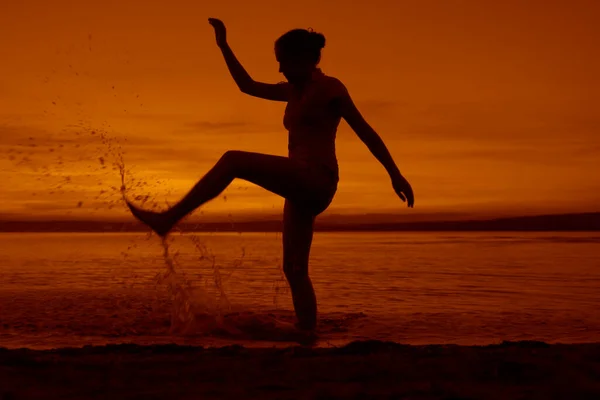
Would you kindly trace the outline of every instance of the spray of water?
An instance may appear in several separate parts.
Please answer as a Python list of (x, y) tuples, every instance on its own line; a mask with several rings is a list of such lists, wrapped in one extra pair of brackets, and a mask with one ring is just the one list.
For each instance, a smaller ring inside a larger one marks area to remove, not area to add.
[[(212, 273), (212, 281), (207, 281), (205, 287), (196, 285), (186, 277), (182, 267), (177, 258), (178, 253), (171, 253), (172, 237), (166, 238), (161, 238), (161, 242), (166, 270), (156, 275), (155, 281), (166, 286), (172, 306), (170, 331), (173, 333), (190, 334), (211, 332), (217, 330), (224, 330), (230, 333), (238, 333), (234, 326), (225, 326), (223, 315), (232, 309), (223, 285), (224, 279), (221, 274), (215, 257), (208, 248), (196, 234), (187, 235), (198, 255), (197, 259), (200, 263), (209, 262)], [(134, 178), (129, 180), (122, 152), (113, 152), (114, 165), (119, 169), (121, 184), (120, 191), (123, 202), (127, 201), (128, 187), (127, 182), (135, 182)], [(155, 209), (160, 207), (159, 203), (154, 200), (151, 192), (133, 197), (143, 203), (151, 203)], [(242, 257), (234, 264), (234, 270), (243, 263), (244, 253), (242, 249)], [(135, 187), (142, 187), (144, 184), (138, 183)], [(217, 290), (210, 290), (210, 286)]]
[[(144, 180), (136, 180), (130, 165), (126, 167), (124, 150), (127, 139), (117, 134), (108, 122), (99, 122), (87, 113), (82, 102), (57, 95), (48, 101), (48, 110), (43, 110), (44, 117), (55, 124), (59, 121), (69, 121), (55, 134), (46, 132), (44, 137), (27, 137), (24, 142), (15, 144), (6, 152), (7, 158), (18, 170), (36, 178), (39, 184), (31, 196), (43, 197), (46, 202), (55, 195), (58, 203), (68, 201), (76, 196), (74, 204), (64, 206), (66, 214), (92, 215), (96, 212), (104, 213), (117, 207), (125, 207), (124, 198), (134, 200), (146, 208), (159, 209), (164, 206), (170, 190), (165, 195), (165, 201), (159, 201), (157, 193), (165, 191), (165, 181), (148, 177)], [(167, 289), (172, 306), (171, 321), (171, 332), (176, 333), (204, 332), (213, 329), (224, 329), (235, 333), (235, 326), (227, 327), (225, 315), (232, 310), (224, 284), (231, 274), (223, 276), (216, 258), (202, 241), (200, 236), (188, 233), (184, 234), (193, 244), (199, 264), (207, 266), (210, 271), (204, 285), (186, 277), (182, 263), (178, 259), (177, 252), (172, 251), (174, 236), (162, 241), (162, 256), (165, 268), (156, 275), (155, 282)], [(77, 87), (80, 76), (89, 76), (85, 70), (81, 74), (69, 62), (68, 69), (73, 86)], [(274, 283), (275, 294), (273, 301), (276, 306), (279, 293), (287, 288), (281, 272), (281, 278)], [(124, 261), (130, 252), (137, 247), (136, 239), (130, 239), (126, 251), (122, 252)], [(233, 272), (244, 262), (244, 251), (234, 264)], [(44, 78), (44, 85), (53, 84), (54, 75), (50, 74)], [(139, 101), (139, 95), (122, 93)], [(132, 269), (129, 279), (135, 280), (137, 276)], [(56, 65), (52, 72), (59, 70), (65, 66)], [(61, 81), (56, 80), (56, 89), (60, 90)], [(117, 92), (113, 84), (112, 90), (116, 99)], [(122, 268), (136, 262), (123, 264)], [(90, 37), (89, 54), (92, 50)], [(196, 263), (194, 270), (199, 269)], [(78, 119), (73, 123), (74, 116)]]
[[(203, 264), (207, 264), (211, 271), (212, 279), (206, 279), (203, 286), (196, 284), (184, 274), (181, 265), (177, 258), (178, 253), (171, 253), (170, 243), (173, 239), (162, 238), (163, 256), (166, 267), (165, 271), (157, 275), (156, 279), (158, 283), (166, 285), (168, 290), (172, 306), (171, 319), (171, 333), (188, 334), (204, 334), (222, 330), (231, 333), (240, 333), (234, 326), (227, 326), (224, 317), (227, 312), (231, 310), (231, 306), (222, 283), (229, 277), (222, 277), (215, 257), (197, 235), (191, 234), (187, 235), (197, 252), (197, 268)], [(235, 263), (233, 271), (242, 264), (244, 253), (242, 253), (242, 258)]]

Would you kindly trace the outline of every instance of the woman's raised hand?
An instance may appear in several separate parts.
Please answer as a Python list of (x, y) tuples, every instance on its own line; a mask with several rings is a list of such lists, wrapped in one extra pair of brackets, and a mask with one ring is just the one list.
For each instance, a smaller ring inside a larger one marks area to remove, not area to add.
[(209, 24), (213, 26), (215, 33), (216, 41), (218, 46), (221, 47), (227, 44), (226, 35), (226, 28), (223, 22), (219, 19), (213, 18), (208, 18)]

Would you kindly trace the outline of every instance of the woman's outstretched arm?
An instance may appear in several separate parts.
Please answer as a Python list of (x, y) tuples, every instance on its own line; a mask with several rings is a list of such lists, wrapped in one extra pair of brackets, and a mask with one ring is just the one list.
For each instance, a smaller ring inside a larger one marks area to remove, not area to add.
[(403, 177), (382, 139), (373, 128), (369, 125), (355, 105), (352, 99), (343, 85), (342, 93), (338, 99), (340, 106), (341, 115), (374, 156), (384, 167), (387, 171), (391, 179), (394, 190), (403, 201), (407, 201), (409, 207), (413, 208), (414, 202), (414, 195), (411, 187), (407, 180)]
[(226, 28), (221, 20), (210, 18), (209, 23), (214, 27), (217, 44), (220, 48), (230, 73), (240, 90), (244, 93), (256, 97), (276, 101), (288, 101), (288, 91), (287, 84), (283, 83), (277, 84), (270, 84), (254, 81), (236, 57), (226, 40)]

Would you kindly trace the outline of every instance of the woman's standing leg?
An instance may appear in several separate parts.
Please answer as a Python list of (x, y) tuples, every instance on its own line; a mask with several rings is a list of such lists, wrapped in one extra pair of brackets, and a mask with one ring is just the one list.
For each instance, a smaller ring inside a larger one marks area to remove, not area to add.
[(283, 269), (290, 286), (294, 307), (298, 321), (298, 328), (305, 330), (312, 330), (316, 327), (317, 317), (317, 306), (315, 293), (309, 275), (308, 268), (315, 216), (307, 209), (297, 205), (286, 199), (284, 207), (283, 232), (282, 238), (283, 242)]

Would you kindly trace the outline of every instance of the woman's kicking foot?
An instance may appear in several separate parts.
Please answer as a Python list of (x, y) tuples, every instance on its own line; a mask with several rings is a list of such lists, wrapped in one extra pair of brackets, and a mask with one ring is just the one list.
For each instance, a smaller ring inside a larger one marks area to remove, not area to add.
[(139, 220), (148, 226), (158, 235), (162, 237), (166, 236), (172, 228), (172, 223), (167, 213), (165, 212), (155, 212), (143, 210), (131, 204), (130, 202), (126, 201), (126, 203), (129, 208), (134, 216)]

